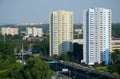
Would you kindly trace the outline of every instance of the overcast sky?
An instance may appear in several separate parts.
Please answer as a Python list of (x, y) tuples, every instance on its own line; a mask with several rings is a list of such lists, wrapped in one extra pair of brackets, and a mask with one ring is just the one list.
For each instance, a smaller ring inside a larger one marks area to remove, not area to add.
[(28, 22), (28, 23), (32, 22), (41, 23), (49, 23), (49, 12), (55, 11), (58, 10), (66, 10), (73, 11), (74, 13), (74, 22), (77, 23), (82, 23), (82, 13), (83, 9), (93, 8), (98, 7), (102, 7), (106, 8), (111, 9), (113, 14), (112, 18), (114, 23), (116, 23), (120, 22), (120, 0), (0, 0), (0, 24), (16, 24)]

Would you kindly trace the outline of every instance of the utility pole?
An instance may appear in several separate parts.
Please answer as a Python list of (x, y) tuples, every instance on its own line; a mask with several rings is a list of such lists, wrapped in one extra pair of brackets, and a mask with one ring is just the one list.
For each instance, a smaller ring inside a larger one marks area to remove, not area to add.
[(23, 42), (22, 45), (21, 53), (22, 57), (22, 63), (23, 61), (23, 51), (24, 53), (23, 46)]
[(5, 45), (6, 42), (6, 33), (3, 38), (4, 42)]

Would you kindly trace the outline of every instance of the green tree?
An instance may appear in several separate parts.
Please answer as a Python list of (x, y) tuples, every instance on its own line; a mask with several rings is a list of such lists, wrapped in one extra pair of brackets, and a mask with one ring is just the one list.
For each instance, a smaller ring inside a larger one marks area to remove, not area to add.
[(2, 78), (17, 79), (49, 79), (50, 78), (52, 74), (48, 64), (45, 62), (40, 60), (42, 59), (38, 58), (29, 58), (26, 64), (24, 65), (21, 63), (17, 63), (13, 64), (9, 70), (8, 69), (8, 73), (7, 76), (2, 74), (0, 74), (0, 75), (4, 76)]
[(14, 64), (13, 64), (9, 70), (8, 77), (12, 79), (24, 79), (23, 69), (24, 65), (20, 63), (16, 63)]
[(120, 24), (118, 23), (114, 24), (112, 24), (112, 34), (113, 38), (120, 38)]
[(114, 63), (118, 61), (119, 59), (120, 61), (120, 50), (114, 50), (114, 52), (112, 54), (112, 59)]
[(69, 57), (67, 53), (62, 53), (60, 57), (60, 59), (65, 61), (69, 61)]
[[(82, 59), (83, 59), (83, 45), (75, 43), (73, 45), (74, 52), (73, 53), (71, 53), (71, 56), (74, 56), (74, 61), (76, 61), (78, 63), (78, 62), (81, 62)], [(76, 60), (77, 60), (77, 61)]]
[(116, 72), (120, 74), (120, 50), (114, 50), (114, 52), (110, 55), (113, 57), (111, 57), (113, 61), (112, 65), (108, 67), (109, 72)]
[(0, 79), (6, 79), (7, 78), (8, 70), (0, 70)]
[(8, 68), (10, 68), (8, 67), (12, 64), (16, 61), (16, 59), (13, 52), (14, 52), (13, 49), (14, 49), (11, 43), (7, 43), (7, 41), (4, 45), (4, 43), (0, 41), (0, 63), (2, 63), (0, 66), (1, 71), (2, 70)]
[(40, 39), (35, 40), (35, 42), (33, 44), (33, 48), (32, 52), (35, 53), (37, 53), (47, 56), (49, 55), (49, 39), (47, 38), (43, 38), (42, 40)]
[(23, 67), (24, 73), (24, 78), (27, 79), (47, 79), (51, 77), (51, 71), (48, 64), (43, 61), (40, 60), (40, 58), (30, 58), (27, 62), (24, 68)]

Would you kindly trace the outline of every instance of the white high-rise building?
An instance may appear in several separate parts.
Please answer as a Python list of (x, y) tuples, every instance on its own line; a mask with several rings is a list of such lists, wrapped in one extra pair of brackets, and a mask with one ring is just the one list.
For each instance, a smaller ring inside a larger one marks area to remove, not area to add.
[(83, 60), (80, 62), (84, 62), (89, 65), (94, 65), (95, 63), (99, 63), (106, 62), (104, 63), (109, 64), (110, 58), (111, 38), (111, 28), (112, 18), (111, 20), (112, 16), (112, 13), (110, 9), (100, 8), (91, 8), (87, 10), (84, 10), (83, 13), (83, 35), (84, 33), (83, 37), (84, 41), (83, 52)]
[(31, 36), (36, 37), (36, 36), (41, 37), (43, 36), (43, 29), (41, 28), (31, 27), (33, 28), (27, 27), (26, 30), (27, 35)]
[(19, 29), (17, 28), (6, 27), (2, 27), (1, 30), (1, 34), (3, 35), (7, 34), (5, 35), (10, 35), (8, 34), (15, 36), (13, 35), (18, 35), (19, 31)]
[(73, 12), (69, 11), (58, 10), (60, 11), (55, 11), (50, 13), (49, 16), (50, 24), (49, 22), (50, 28), (50, 53), (49, 55), (51, 56), (56, 55), (60, 55), (62, 53), (72, 52), (73, 50), (73, 46), (72, 42), (73, 38)]

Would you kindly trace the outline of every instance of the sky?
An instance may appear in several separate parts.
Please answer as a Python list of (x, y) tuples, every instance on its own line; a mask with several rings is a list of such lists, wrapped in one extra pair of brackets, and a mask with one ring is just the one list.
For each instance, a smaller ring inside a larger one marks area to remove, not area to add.
[(74, 13), (74, 23), (82, 23), (82, 20), (83, 10), (86, 9), (98, 7), (103, 7), (109, 9), (113, 10), (112, 11), (112, 19), (113, 23), (119, 23), (120, 21), (120, 0), (0, 0), (0, 24), (11, 24), (28, 23), (34, 22), (37, 23), (49, 23), (49, 12), (60, 10), (62, 10), (73, 11)]

